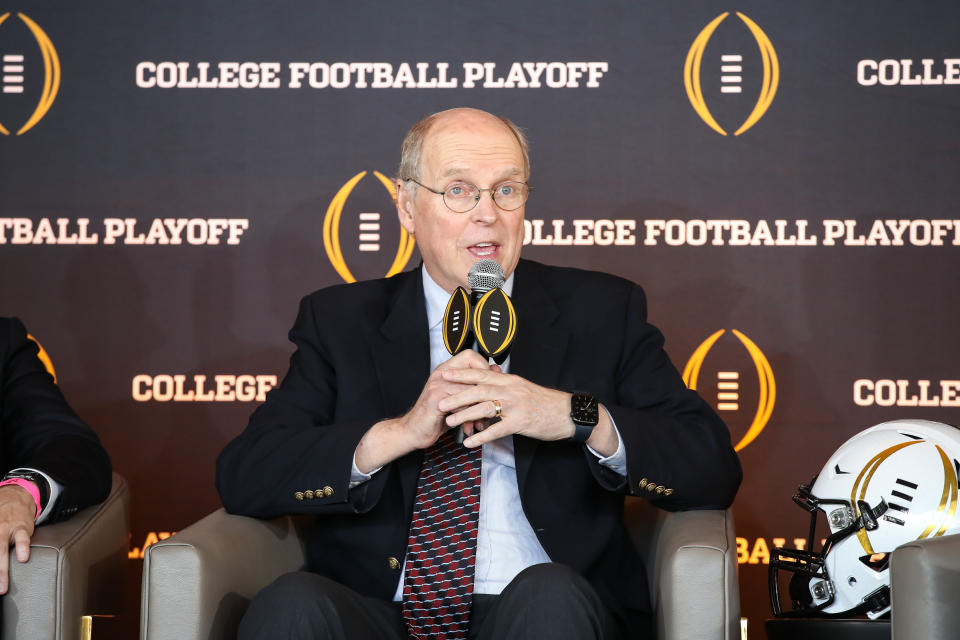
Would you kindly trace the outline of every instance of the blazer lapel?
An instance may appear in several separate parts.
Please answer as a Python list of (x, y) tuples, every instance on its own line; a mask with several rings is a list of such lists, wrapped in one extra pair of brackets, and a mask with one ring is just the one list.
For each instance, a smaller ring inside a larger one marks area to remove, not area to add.
[[(547, 293), (539, 279), (541, 270), (534, 264), (521, 260), (517, 268), (512, 300), (517, 311), (517, 333), (511, 352), (510, 372), (542, 386), (553, 387), (557, 386), (570, 335), (553, 325), (561, 312)], [(535, 450), (540, 441), (521, 436), (514, 436), (515, 460), (518, 484), (522, 492), (526, 476)]]
[[(394, 278), (402, 279), (394, 296), (386, 302), (386, 317), (378, 327), (375, 322), (368, 329), (368, 337), (379, 383), (386, 417), (397, 417), (406, 413), (417, 400), (429, 375), (430, 356), (429, 335), (420, 268), (405, 274), (399, 274)], [(416, 482), (422, 460), (422, 451), (401, 457), (396, 462), (399, 471), (405, 499), (411, 504), (416, 488)], [(380, 318), (384, 315), (372, 313), (369, 318)]]

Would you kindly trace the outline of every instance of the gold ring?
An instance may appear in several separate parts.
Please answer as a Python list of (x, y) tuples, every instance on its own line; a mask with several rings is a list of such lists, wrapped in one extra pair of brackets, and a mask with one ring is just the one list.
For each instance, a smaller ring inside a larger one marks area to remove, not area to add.
[(501, 418), (502, 414), (502, 406), (500, 400), (492, 400), (495, 410), (495, 418)]

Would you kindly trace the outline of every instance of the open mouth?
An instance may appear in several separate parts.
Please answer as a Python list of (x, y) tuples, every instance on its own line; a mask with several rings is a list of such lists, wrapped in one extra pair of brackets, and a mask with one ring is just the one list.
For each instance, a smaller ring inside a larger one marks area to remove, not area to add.
[(499, 249), (499, 245), (494, 243), (485, 242), (483, 243), (478, 243), (469, 247), (468, 250), (471, 254), (479, 258), (488, 258), (496, 255)]

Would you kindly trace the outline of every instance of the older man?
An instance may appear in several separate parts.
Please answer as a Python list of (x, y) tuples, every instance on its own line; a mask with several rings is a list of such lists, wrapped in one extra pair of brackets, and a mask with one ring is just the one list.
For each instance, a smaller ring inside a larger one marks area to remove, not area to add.
[[(511, 122), (476, 109), (455, 109), (430, 116), (413, 127), (404, 142), (397, 184), (399, 222), (415, 237), (424, 261), (421, 268), (391, 278), (328, 288), (305, 297), (290, 336), (296, 347), (287, 376), (218, 459), (217, 482), (228, 511), (260, 517), (310, 513), (319, 518), (308, 544), (309, 571), (285, 576), (256, 596), (241, 626), (241, 637), (641, 638), (649, 634), (649, 598), (643, 567), (621, 522), (624, 494), (641, 495), (665, 509), (725, 507), (732, 502), (742, 474), (724, 424), (694, 392), (687, 390), (662, 349), (663, 335), (646, 321), (645, 296), (638, 286), (610, 275), (548, 266), (520, 259), (530, 169), (526, 138)], [(501, 369), (469, 349), (451, 358), (444, 349), (441, 323), (447, 299), (456, 286), (468, 287), (467, 274), (475, 262), (489, 257), (501, 264), (519, 319), (515, 346)], [(461, 424), (467, 436), (461, 447), (451, 438), (450, 429)]]

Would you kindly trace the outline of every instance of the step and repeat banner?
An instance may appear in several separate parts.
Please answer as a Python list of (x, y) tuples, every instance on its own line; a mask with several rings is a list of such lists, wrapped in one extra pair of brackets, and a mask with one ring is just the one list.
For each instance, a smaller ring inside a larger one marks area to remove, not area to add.
[(138, 576), (144, 548), (220, 506), (213, 484), (215, 458), (285, 371), (292, 346), (285, 339), (301, 296), (324, 286), (396, 273), (419, 264), (417, 246), (397, 224), (390, 183), (406, 128), (428, 113), (455, 106), (474, 106), (507, 116), (526, 130), (531, 141), (534, 192), (527, 206), (524, 256), (541, 261), (609, 271), (643, 284), (676, 368), (727, 420), (746, 472), (735, 507), (743, 609), (754, 637), (762, 637), (770, 549), (806, 537), (808, 520), (790, 497), (849, 435), (882, 421), (906, 416), (957, 423), (960, 392), (957, 277), (960, 265), (960, 7), (954, 3), (627, 2), (483, 3), (259, 3), (218, 0), (110, 4), (3, 0), (0, 11), (0, 315), (18, 315), (46, 350), (67, 398), (97, 431), (133, 491), (130, 572)]

